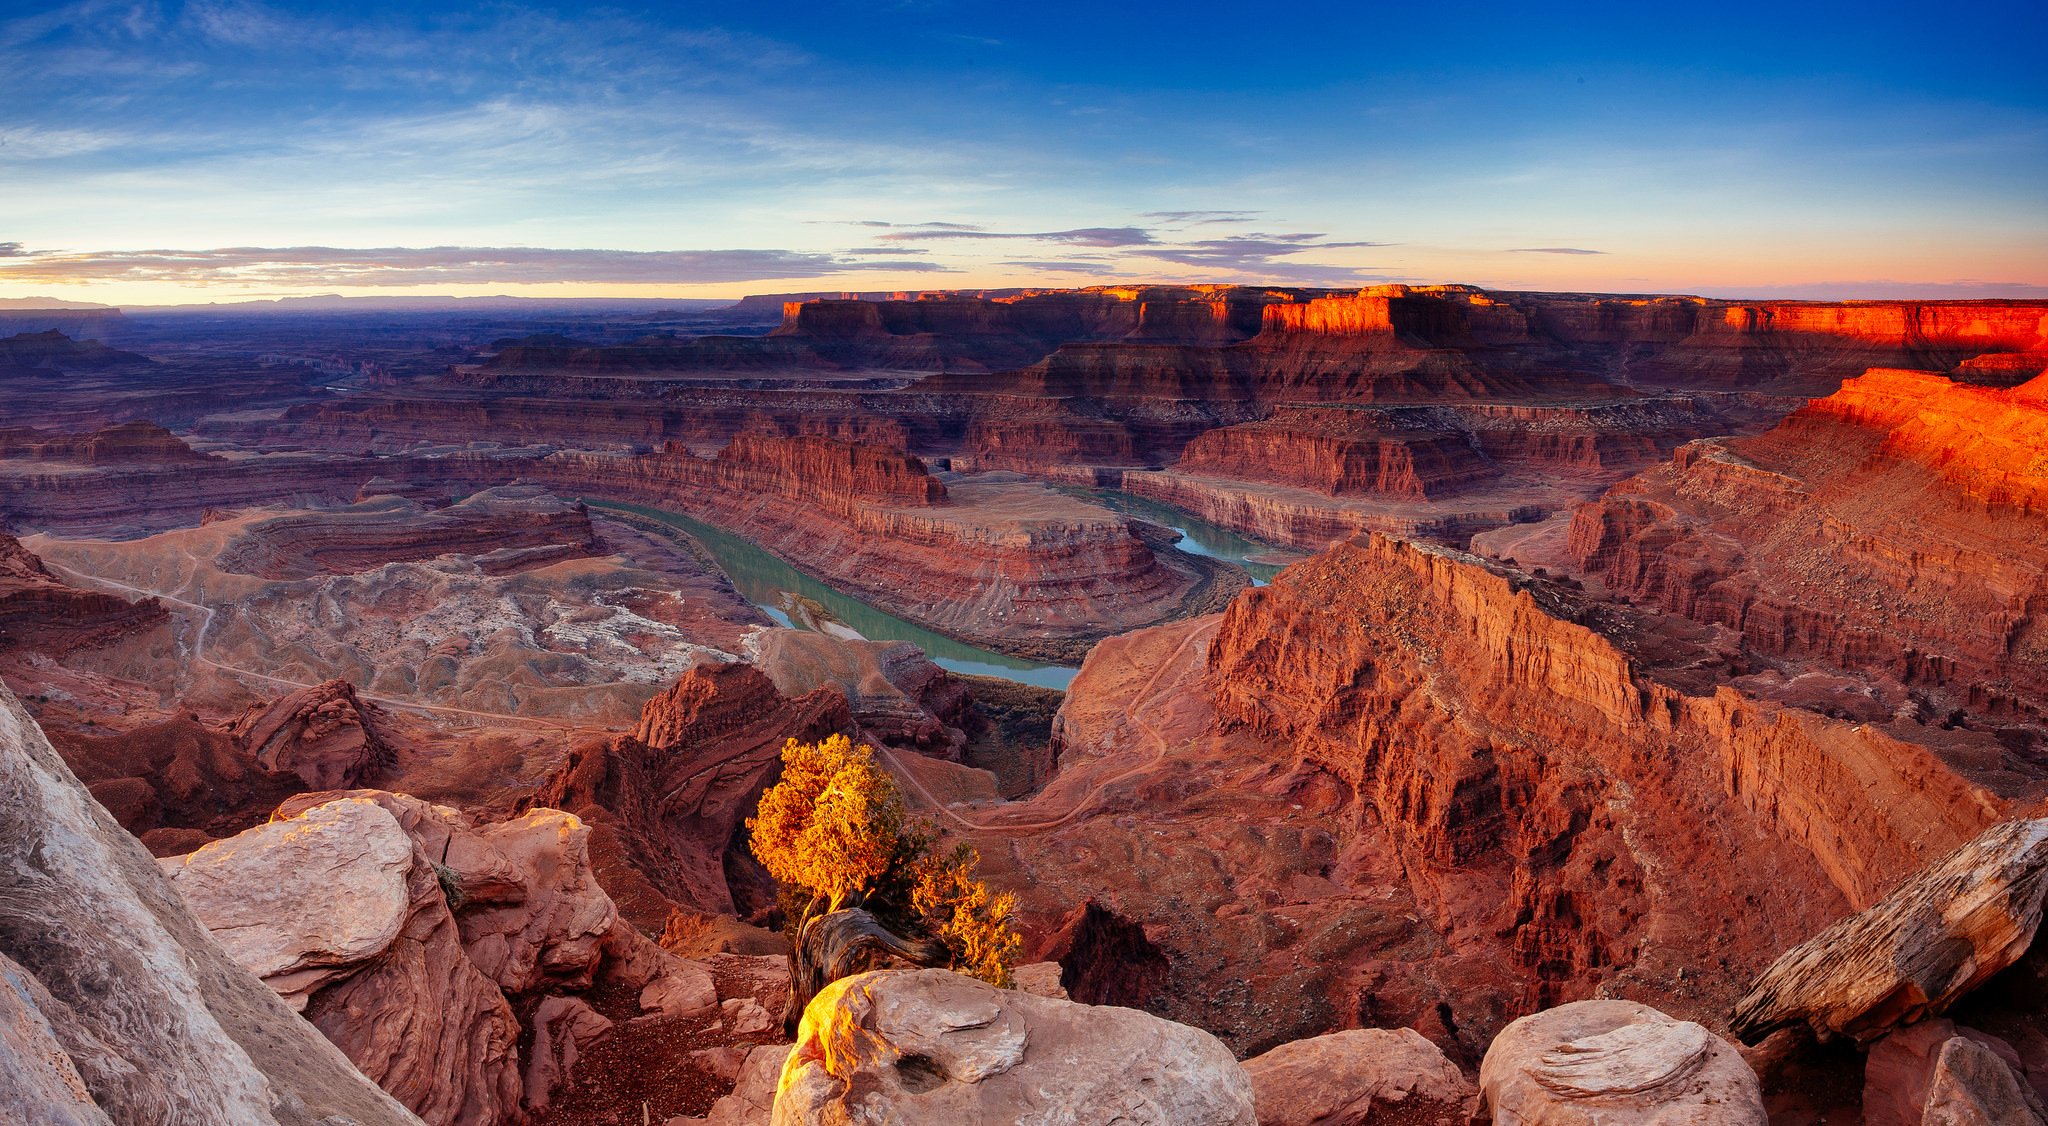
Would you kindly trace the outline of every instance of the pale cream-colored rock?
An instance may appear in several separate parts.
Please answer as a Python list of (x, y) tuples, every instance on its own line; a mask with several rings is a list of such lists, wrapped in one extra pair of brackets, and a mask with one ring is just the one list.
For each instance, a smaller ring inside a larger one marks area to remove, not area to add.
[(678, 960), (676, 964), (651, 981), (641, 990), (639, 1001), (642, 1011), (667, 1016), (697, 1015), (716, 1007), (719, 1002), (716, 986), (710, 974), (695, 964)]
[(808, 1006), (782, 1072), (772, 1120), (775, 1126), (846, 1123), (1122, 1123), (1138, 1126), (1255, 1126), (1251, 1084), (1226, 1047), (1205, 1032), (1129, 1009), (1089, 1006), (1002, 989), (944, 970), (889, 970), (857, 975), (829, 984)]
[(743, 997), (726, 999), (720, 1003), (721, 1021), (724, 1031), (732, 1036), (750, 1036), (768, 1032), (777, 1025), (778, 1019), (752, 998)]
[(734, 1090), (714, 1103), (705, 1117), (681, 1117), (670, 1119), (664, 1126), (770, 1126), (779, 1078), (790, 1051), (788, 1044), (758, 1046), (751, 1049), (739, 1069)]
[(2015, 1077), (2021, 1059), (2011, 1045), (1976, 1029), (1959, 1027), (1947, 1019), (1935, 1018), (1898, 1029), (1873, 1044), (1865, 1060), (1862, 1108), (1864, 1126), (1920, 1126), (1924, 1123), (1962, 1124), (1969, 1123), (2041, 1126), (2041, 1109), (2032, 1089)]
[(1777, 1028), (1804, 1021), (1820, 1036), (1846, 1035), (1866, 1043), (1894, 1028), (1940, 1012), (2024, 954), (2039, 928), (2048, 887), (2048, 819), (2005, 822), (1994, 826), (1901, 886), (1874, 907), (1839, 922), (1777, 958), (1736, 1005), (1731, 1022), (1734, 1032), (1752, 1044)]
[(238, 963), (273, 986), (293, 1008), (303, 1011), (311, 994), (385, 950), (396, 940), (409, 912), (408, 878), (414, 861), (414, 844), (390, 813), (371, 801), (352, 799), (329, 803), (295, 819), (271, 822), (201, 848), (167, 870), (186, 901)]
[(1921, 1126), (2041, 1126), (2048, 1118), (2038, 1097), (1989, 1046), (1965, 1037), (1953, 1037), (1944, 1044), (1928, 1085)]
[(1012, 972), (1012, 981), (1017, 991), (1063, 1000), (1070, 999), (1062, 981), (1062, 966), (1057, 962), (1037, 962), (1017, 966)]
[(545, 1112), (552, 1103), (554, 1092), (570, 1076), (581, 1053), (612, 1030), (613, 1022), (597, 1012), (583, 999), (556, 995), (543, 1000), (532, 1017), (533, 1040), (525, 1074), (523, 1103), (529, 1113)]
[(60, 1042), (44, 1010), (54, 1007), (51, 997), (36, 980), (4, 955), (0, 955), (0, 1121), (29, 1121), (28, 1114), (33, 1110), (36, 1122), (53, 1126), (111, 1126), (111, 1121), (97, 1105), (71, 1057)]
[(14, 1082), (34, 1085), (26, 1106), (0, 1101), (0, 1121), (63, 1122), (43, 1095), (51, 1082), (69, 1088), (66, 1068), (82, 1080), (101, 1118), (78, 1108), (77, 1121), (134, 1126), (312, 1126), (348, 1122), (363, 1126), (416, 1126), (419, 1120), (363, 1077), (337, 1049), (285, 1006), (271, 989), (236, 965), (196, 918), (147, 852), (94, 801), (10, 692), (0, 685), (0, 958), (0, 1006), (14, 1010), (6, 1025), (45, 1052), (53, 1038), (69, 1062), (43, 1056), (41, 1069)]
[(1479, 1076), (1481, 1108), (1495, 1123), (1522, 1126), (1763, 1126), (1767, 1121), (1756, 1076), (1734, 1047), (1695, 1023), (1677, 1021), (1647, 1006), (1617, 999), (1574, 1002), (1511, 1022), (1488, 1048)]
[(1260, 1126), (1365, 1126), (1397, 1119), (1406, 1126), (1462, 1126), (1475, 1088), (1437, 1046), (1410, 1028), (1348, 1030), (1284, 1044), (1243, 1063), (1252, 1084)]

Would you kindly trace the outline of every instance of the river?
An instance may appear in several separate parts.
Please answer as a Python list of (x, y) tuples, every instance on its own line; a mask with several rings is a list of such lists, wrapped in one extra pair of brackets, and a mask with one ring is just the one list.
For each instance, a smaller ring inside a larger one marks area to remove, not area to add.
[[(583, 498), (593, 508), (624, 511), (658, 521), (686, 533), (706, 550), (742, 595), (780, 625), (874, 640), (912, 642), (941, 667), (960, 674), (995, 677), (1063, 691), (1075, 676), (1077, 668), (1034, 662), (983, 649), (907, 622), (805, 574), (754, 543), (687, 515), (643, 505)], [(1125, 514), (1177, 530), (1183, 538), (1174, 546), (1186, 553), (1220, 559), (1245, 568), (1261, 586), (1280, 568), (1248, 561), (1246, 557), (1271, 548), (1164, 505), (1114, 490), (1061, 488), (1066, 492)]]

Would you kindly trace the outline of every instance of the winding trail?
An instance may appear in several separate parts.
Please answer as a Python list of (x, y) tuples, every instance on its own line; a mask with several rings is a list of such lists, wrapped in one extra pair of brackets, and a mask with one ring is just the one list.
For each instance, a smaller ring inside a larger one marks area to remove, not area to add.
[(1154, 754), (1144, 762), (1090, 785), (1064, 814), (1048, 819), (1025, 822), (1005, 820), (1000, 816), (979, 820), (967, 818), (937, 799), (914, 774), (903, 767), (896, 751), (885, 747), (880, 752), (896, 774), (939, 815), (967, 829), (977, 831), (1036, 832), (1065, 826), (1087, 814), (1100, 796), (1110, 788), (1155, 769), (1168, 755), (1171, 747), (1147, 714), (1159, 701), (1174, 694), (1160, 690), (1160, 681), (1171, 670), (1177, 670), (1187, 649), (1199, 640), (1206, 646), (1221, 621), (1215, 620), (1191, 630), (1165, 659), (1160, 662), (1138, 693), (1127, 715), (1142, 736), (1154, 746)]
[[(44, 558), (44, 565), (78, 583), (156, 599), (180, 608), (200, 622), (191, 647), (191, 662), (229, 675), (251, 679), (291, 689), (313, 688), (315, 684), (272, 675), (215, 660), (205, 655), (204, 646), (216, 612), (210, 607), (165, 593), (82, 572)], [(396, 709), (439, 715), (460, 716), (498, 723), (549, 727), (565, 731), (578, 730), (575, 725), (538, 717), (424, 704), (412, 701), (358, 691), (358, 698)]]

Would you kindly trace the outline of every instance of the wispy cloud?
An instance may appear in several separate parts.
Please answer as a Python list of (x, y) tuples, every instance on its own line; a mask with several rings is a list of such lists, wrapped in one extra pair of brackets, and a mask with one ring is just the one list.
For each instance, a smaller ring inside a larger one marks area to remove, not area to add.
[(1177, 211), (1155, 211), (1142, 213), (1141, 217), (1169, 226), (1189, 226), (1219, 224), (1238, 224), (1251, 222), (1264, 212), (1249, 210), (1181, 210)]
[(1607, 252), (1599, 250), (1567, 247), (1537, 247), (1533, 248), (1511, 248), (1508, 253), (1525, 253), (1559, 255), (1601, 255)]
[(1102, 227), (1040, 232), (1000, 232), (956, 225), (935, 225), (919, 229), (894, 231), (878, 237), (887, 241), (959, 240), (992, 240), (1023, 239), (1095, 247), (1127, 247), (1151, 245), (1157, 241), (1150, 230), (1136, 227)]
[(29, 253), (21, 242), (0, 242), (0, 258), (9, 258), (26, 257)]
[(1279, 260), (1311, 250), (1319, 250), (1378, 247), (1386, 244), (1366, 241), (1324, 241), (1327, 236), (1320, 233), (1277, 234), (1269, 233), (1252, 233), (1247, 235), (1197, 241), (1144, 251), (1143, 256), (1186, 265), (1232, 270), (1253, 270), (1268, 269), (1282, 264)]
[(577, 249), (448, 247), (355, 249), (315, 247), (24, 253), (17, 244), (0, 244), (16, 248), (0, 262), (0, 282), (73, 283), (100, 282), (172, 282), (191, 285), (318, 287), (357, 286), (408, 287), (455, 284), (514, 284), (576, 282), (591, 284), (694, 284), (820, 277), (849, 271), (944, 272), (947, 268), (928, 261), (850, 259), (836, 255), (778, 250), (630, 251)]

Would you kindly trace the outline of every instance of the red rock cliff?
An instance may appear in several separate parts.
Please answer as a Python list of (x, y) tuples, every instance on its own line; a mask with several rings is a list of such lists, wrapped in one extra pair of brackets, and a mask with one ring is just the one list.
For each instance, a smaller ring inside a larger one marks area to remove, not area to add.
[(1936, 717), (1955, 709), (2040, 723), (2048, 711), (2048, 451), (2048, 376), (2009, 391), (1958, 384), (1927, 373), (1875, 370), (1794, 414), (1775, 430), (1754, 439), (1697, 442), (1574, 514), (1570, 548), (1579, 565), (1617, 593), (1684, 617), (1738, 631), (1744, 643), (1766, 656), (1809, 658), (1907, 686), (1912, 696), (1897, 705)]
[[(1718, 950), (1725, 966), (1759, 965), (1830, 917), (1869, 904), (1905, 874), (2004, 815), (2005, 803), (1923, 747), (1880, 732), (1762, 703), (1728, 689), (1691, 696), (1652, 680), (1603, 635), (1573, 622), (1555, 590), (1490, 571), (1471, 556), (1377, 537), (1336, 546), (1233, 602), (1209, 651), (1216, 706), (1225, 723), (1265, 736), (1347, 781), (1394, 838), (1417, 894), (1457, 949), (1501, 951), (1526, 977), (1537, 1002), (1588, 995), (1594, 984), (1642, 963)], [(1740, 989), (1740, 968), (1709, 988)]]

